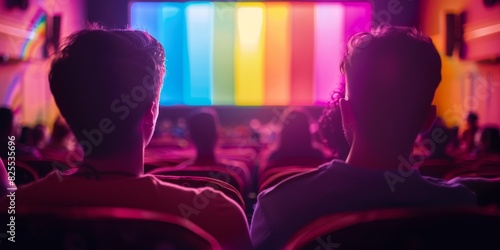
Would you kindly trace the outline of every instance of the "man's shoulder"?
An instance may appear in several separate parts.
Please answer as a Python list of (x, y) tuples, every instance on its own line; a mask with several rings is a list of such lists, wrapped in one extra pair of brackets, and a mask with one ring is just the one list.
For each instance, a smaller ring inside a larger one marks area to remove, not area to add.
[[(322, 180), (323, 177), (327, 177), (326, 175), (332, 167), (338, 167), (341, 162), (335, 160), (330, 162), (323, 164), (313, 169), (305, 169), (303, 173), (300, 173), (287, 178), (276, 185), (267, 189), (263, 191), (259, 195), (259, 200), (267, 199), (268, 197), (283, 196), (293, 196), (297, 190), (305, 191), (303, 190), (315, 190), (318, 185), (324, 184)], [(272, 200), (274, 198), (268, 198)]]

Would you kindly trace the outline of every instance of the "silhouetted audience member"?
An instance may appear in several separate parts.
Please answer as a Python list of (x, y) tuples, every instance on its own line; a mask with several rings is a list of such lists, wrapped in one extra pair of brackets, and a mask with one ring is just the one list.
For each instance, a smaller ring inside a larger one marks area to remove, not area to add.
[(475, 136), (479, 129), (478, 124), (478, 116), (475, 112), (470, 112), (467, 117), (466, 129), (465, 130), (462, 134), (461, 138), (462, 144), (462, 149), (463, 149), (465, 153), (471, 153), (475, 151), (476, 149)]
[(450, 130), (446, 126), (441, 118), (437, 117), (430, 130), (430, 131), (421, 135), (420, 140), (417, 144), (425, 150), (424, 160), (418, 163), (419, 166), (418, 171), (424, 176), (444, 179), (446, 175), (451, 171), (458, 168), (458, 166), (455, 162), (454, 158), (448, 154), (450, 146), (450, 142), (452, 138)]
[(193, 164), (202, 165), (213, 165), (218, 163), (216, 155), (215, 150), (217, 146), (218, 138), (218, 122), (217, 115), (213, 109), (205, 108), (197, 111), (188, 119), (187, 127), (190, 138), (196, 150), (196, 155), (194, 159)]
[(2, 107), (0, 110), (0, 145), (5, 145), (0, 147), (0, 155), (3, 159), (7, 159), (8, 155), (10, 151), (7, 146), (9, 141), (15, 141), (15, 155), (17, 158), (22, 157), (27, 157), (40, 158), (41, 156), (39, 151), (35, 148), (24, 144), (18, 143), (18, 139), (19, 135), (18, 125), (16, 121), (14, 112), (10, 109), (6, 107)]
[(339, 105), (340, 98), (344, 98), (345, 94), (345, 90), (344, 83), (342, 83), (340, 89), (333, 93), (332, 99), (328, 105), (324, 110), (319, 120), (319, 124), (320, 132), (326, 144), (334, 156), (335, 159), (345, 160), (347, 158), (350, 148), (350, 147), (346, 140), (342, 126), (342, 122), (341, 113)]
[(221, 166), (231, 170), (238, 174), (247, 183), (249, 183), (251, 177), (244, 163), (237, 161), (225, 159), (223, 156), (217, 155), (216, 151), (218, 147), (219, 133), (218, 134), (219, 126), (219, 122), (217, 112), (210, 108), (202, 108), (202, 109), (195, 111), (189, 118), (187, 122), (187, 127), (189, 136), (195, 148), (196, 152), (194, 159), (183, 163), (182, 166)]
[(452, 161), (453, 159), (448, 153), (448, 147), (449, 149), (451, 139), (452, 139), (450, 130), (446, 126), (443, 121), (439, 116), (433, 124), (429, 132), (423, 134), (421, 138), (421, 142), (425, 148), (426, 145), (428, 152), (427, 159), (432, 160), (447, 160)]
[(436, 116), (436, 107), (431, 105), (435, 91), (441, 79), (441, 59), (429, 37), (424, 36), (413, 28), (386, 26), (373, 32), (364, 32), (353, 36), (350, 40), (341, 67), (346, 79), (346, 96), (340, 103), (343, 126), (347, 140), (352, 147), (346, 162), (335, 160), (321, 166), (315, 170), (289, 178), (273, 188), (267, 189), (259, 195), (251, 226), (251, 237), (256, 249), (281, 249), (295, 232), (317, 218), (331, 213), (385, 208), (389, 207), (461, 205), (476, 205), (476, 196), (460, 184), (448, 184), (441, 180), (422, 177), (411, 167), (413, 144), (418, 134), (430, 128)]
[(500, 155), (500, 135), (499, 130), (497, 127), (489, 126), (483, 129), (480, 139), (479, 152), (480, 155)]
[(46, 146), (48, 137), (48, 129), (45, 125), (41, 124), (37, 124), (36, 126), (31, 129), (28, 138), (28, 145), (34, 147), (39, 150), (43, 149)]
[[(49, 174), (46, 178), (17, 190), (16, 195), (16, 206), (90, 206), (127, 207), (154, 210), (180, 216), (190, 220), (215, 237), (225, 249), (249, 249), (250, 243), (247, 220), (244, 213), (237, 203), (221, 193), (210, 188), (194, 189), (163, 182), (151, 175), (143, 175), (143, 161), (144, 151), (152, 136), (159, 110), (159, 95), (166, 70), (164, 49), (158, 41), (146, 32), (134, 30), (106, 30), (92, 27), (73, 34), (52, 63), (49, 78), (50, 86), (58, 108), (84, 149), (84, 160), (76, 171)], [(4, 197), (0, 202), (2, 209), (7, 205), (8, 200)]]
[(76, 146), (76, 140), (69, 126), (62, 117), (58, 117), (54, 123), (50, 140), (48, 143), (41, 151), (42, 156), (49, 159), (56, 159), (64, 161), (69, 154), (76, 153), (77, 161), (81, 161), (83, 158), (83, 152), (81, 152), (81, 147)]
[(266, 161), (267, 167), (277, 166), (310, 165), (318, 165), (325, 161), (325, 157), (322, 151), (313, 145), (313, 138), (310, 129), (310, 118), (307, 112), (302, 109), (290, 109), (285, 111), (282, 118), (281, 131), (279, 135), (277, 148), (272, 152), (270, 154)]
[(19, 143), (25, 144), (27, 145), (28, 143), (28, 139), (30, 131), (31, 133), (31, 128), (27, 126), (23, 126), (21, 129), (21, 133), (18, 140)]

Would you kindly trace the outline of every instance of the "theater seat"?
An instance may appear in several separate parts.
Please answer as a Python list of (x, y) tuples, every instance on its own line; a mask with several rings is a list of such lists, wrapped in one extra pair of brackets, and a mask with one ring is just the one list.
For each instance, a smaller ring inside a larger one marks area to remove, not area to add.
[(491, 178), (495, 178), (500, 177), (500, 165), (489, 165), (485, 164), (475, 167), (465, 167), (454, 170), (451, 171), (447, 173), (444, 179), (446, 180), (450, 180), (457, 177), (467, 178), (468, 177), (476, 177)]
[(241, 206), (244, 211), (245, 209), (245, 203), (241, 195), (237, 189), (231, 185), (223, 181), (216, 179), (206, 177), (192, 176), (176, 176), (158, 175), (154, 175), (159, 179), (166, 182), (175, 184), (187, 187), (197, 188), (206, 187), (211, 187), (216, 190), (220, 191), (233, 200)]
[(220, 180), (225, 182), (231, 185), (237, 189), (241, 194), (245, 194), (245, 181), (234, 170), (229, 167), (217, 166), (193, 166), (189, 165), (191, 166), (164, 167), (152, 170), (147, 174), (158, 175), (162, 175), (185, 176), (194, 176), (207, 177)]
[[(15, 183), (17, 187), (31, 183), (39, 179), (39, 175), (38, 174), (32, 167), (25, 163), (16, 161), (15, 164), (15, 178), (14, 183)], [(3, 162), (6, 168), (8, 168), (8, 162), (7, 160), (3, 160)]]
[(464, 185), (469, 189), (475, 193), (476, 193), (479, 206), (489, 206), (494, 205), (500, 207), (500, 177), (498, 178), (489, 179), (479, 178), (460, 178), (456, 181)]
[(306, 167), (298, 166), (292, 166), (288, 167), (277, 167), (264, 171), (263, 175), (259, 180), (259, 193), (268, 188), (272, 187), (276, 185), (282, 181), (290, 177), (306, 172), (314, 170), (314, 169)]
[(427, 159), (422, 162), (418, 169), (421, 175), (426, 176), (443, 179), (447, 173), (453, 170), (458, 168), (458, 167), (452, 160), (440, 159)]
[[(102, 208), (96, 207), (74, 208), (27, 208), (17, 207), (15, 221), (15, 243), (9, 242), (4, 238), (0, 244), (2, 249), (56, 250), (125, 249), (144, 249), (159, 250), (182, 249), (221, 249), (217, 241), (209, 234), (196, 225), (185, 219), (177, 216), (144, 210), (123, 208)], [(4, 212), (2, 216), (2, 224), (9, 224), (8, 215)]]
[(500, 249), (500, 241), (498, 237), (500, 233), (500, 211), (496, 208), (490, 207), (485, 209), (473, 208), (464, 208), (422, 209), (415, 208), (405, 209), (392, 209), (361, 212), (341, 213), (322, 217), (303, 228), (290, 239), (285, 248), (286, 250), (301, 249), (416, 249)]

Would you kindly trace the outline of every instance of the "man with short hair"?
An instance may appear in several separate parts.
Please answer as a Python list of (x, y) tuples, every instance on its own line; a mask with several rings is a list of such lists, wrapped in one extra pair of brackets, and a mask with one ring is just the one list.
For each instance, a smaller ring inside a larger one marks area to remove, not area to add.
[[(245, 215), (240, 206), (223, 194), (210, 188), (187, 188), (163, 182), (151, 175), (144, 175), (143, 171), (144, 151), (152, 136), (159, 110), (159, 96), (166, 70), (164, 49), (158, 41), (146, 32), (135, 30), (106, 30), (99, 28), (91, 28), (75, 33), (69, 37), (68, 42), (52, 63), (49, 78), (51, 90), (59, 109), (74, 133), (84, 151), (84, 160), (73, 173), (53, 173), (41, 180), (16, 191), (16, 205), (39, 207), (62, 206), (89, 206), (126, 207), (153, 210), (181, 216), (191, 221), (216, 238), (224, 249), (248, 249), (251, 244)], [(69, 154), (66, 158), (68, 163), (76, 161), (76, 156)], [(0, 204), (4, 207), (8, 201), (4, 198)]]
[[(430, 128), (436, 116), (436, 108), (432, 103), (435, 91), (441, 79), (441, 61), (438, 53), (431, 40), (414, 29), (405, 27), (386, 27), (370, 33), (361, 33), (351, 37), (341, 68), (346, 78), (346, 98), (339, 100), (345, 137), (351, 146), (350, 152), (345, 162), (335, 160), (321, 166), (316, 170), (290, 178), (260, 194), (251, 225), (252, 242), (257, 249), (281, 249), (298, 230), (319, 217), (336, 212), (348, 212), (393, 207), (455, 205), (476, 205), (476, 197), (472, 192), (457, 184), (448, 184), (441, 180), (423, 178), (412, 166), (413, 161), (412, 152), (414, 142), (418, 134)], [(442, 135), (435, 135), (436, 144), (442, 139)]]

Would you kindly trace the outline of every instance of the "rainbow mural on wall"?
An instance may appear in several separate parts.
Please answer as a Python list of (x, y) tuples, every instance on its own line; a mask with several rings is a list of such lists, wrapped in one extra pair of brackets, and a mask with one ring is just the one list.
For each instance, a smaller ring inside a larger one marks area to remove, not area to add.
[(352, 34), (371, 29), (371, 5), (366, 2), (351, 2), (347, 3), (333, 2), (148, 2), (135, 2), (130, 5), (130, 22), (132, 27), (147, 30), (163, 44), (167, 57), (167, 74), (160, 101), (160, 105), (226, 105), (249, 106), (276, 105), (314, 105), (327, 103), (334, 88), (341, 80), (339, 64), (344, 52), (345, 43)]
[(29, 25), (26, 30), (30, 31), (31, 35), (23, 43), (20, 54), (22, 59), (25, 60), (34, 57), (34, 53), (41, 53), (40, 49), (43, 47), (45, 42), (47, 29), (47, 16), (45, 12), (42, 8), (38, 8), (33, 17), (29, 23)]
[[(37, 8), (33, 13), (31, 18), (24, 30), (29, 31), (30, 35), (23, 41), (19, 51), (19, 58), (22, 60), (28, 60), (36, 58), (40, 58), (43, 52), (42, 50), (45, 42), (47, 29), (47, 13), (41, 8)], [(6, 92), (3, 102), (3, 105), (8, 106), (16, 112), (20, 112), (22, 108), (22, 96), (21, 87), (23, 75), (25, 71), (25, 67), (22, 67), (20, 71), (13, 77)]]

